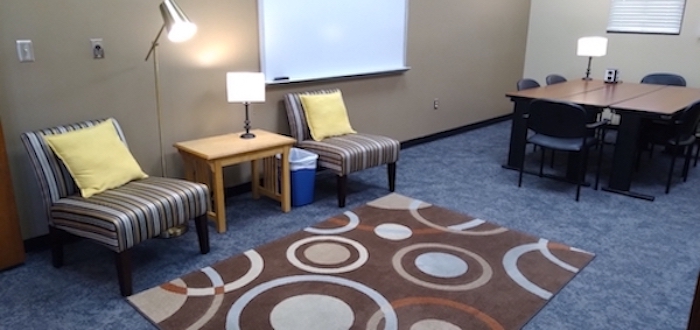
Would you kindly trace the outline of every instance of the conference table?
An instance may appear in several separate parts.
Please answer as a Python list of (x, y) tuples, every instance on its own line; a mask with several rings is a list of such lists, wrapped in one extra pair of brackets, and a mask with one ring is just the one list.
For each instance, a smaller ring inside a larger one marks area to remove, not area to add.
[[(511, 169), (519, 169), (524, 158), (527, 135), (527, 127), (523, 114), (527, 113), (530, 101), (540, 98), (576, 103), (597, 112), (609, 108), (620, 116), (620, 120), (609, 181), (603, 190), (652, 201), (654, 196), (631, 191), (632, 174), (635, 164), (635, 156), (642, 118), (669, 120), (677, 113), (700, 98), (700, 89), (695, 88), (633, 83), (628, 82), (613, 84), (608, 84), (600, 80), (573, 80), (562, 83), (506, 93), (514, 104), (509, 150), (507, 162), (503, 167)], [(567, 176), (569, 180), (575, 182), (578, 162), (568, 161)]]

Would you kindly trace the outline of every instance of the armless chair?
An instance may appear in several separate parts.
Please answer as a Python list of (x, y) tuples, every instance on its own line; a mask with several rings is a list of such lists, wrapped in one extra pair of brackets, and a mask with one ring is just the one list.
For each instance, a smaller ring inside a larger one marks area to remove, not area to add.
[(329, 137), (317, 142), (312, 138), (301, 98), (302, 95), (332, 94), (340, 90), (332, 89), (289, 94), (285, 95), (285, 107), (292, 137), (297, 140), (296, 147), (318, 154), (318, 165), (331, 171), (337, 176), (337, 198), (339, 207), (345, 207), (347, 191), (347, 178), (350, 173), (386, 164), (388, 177), (389, 189), (392, 193), (395, 189), (396, 163), (399, 157), (400, 145), (399, 141), (388, 137), (361, 133), (348, 134)]
[(529, 78), (523, 78), (519, 80), (518, 80), (516, 84), (517, 90), (519, 91), (532, 88), (536, 88), (541, 86), (536, 80)]
[[(684, 155), (684, 164), (681, 175), (684, 182), (687, 180), (689, 165), (692, 155), (693, 148), (696, 142), (696, 136), (698, 125), (700, 121), (700, 101), (697, 101), (681, 111), (671, 123), (656, 127), (647, 130), (643, 136), (643, 144), (648, 143), (652, 145), (663, 145), (669, 150), (672, 158), (666, 184), (665, 193), (669, 194), (676, 159), (679, 154)], [(638, 163), (641, 152), (640, 151), (637, 156)]]
[(653, 73), (645, 76), (641, 79), (640, 83), (645, 84), (651, 84), (664, 85), (677, 86), (686, 87), (686, 80), (681, 76), (677, 74), (669, 73)]
[[(84, 238), (112, 250), (115, 254), (116, 264), (120, 293), (124, 296), (132, 295), (132, 281), (131, 248), (148, 239), (158, 236), (169, 228), (186, 223), (191, 219), (195, 219), (200, 252), (204, 255), (210, 251), (207, 222), (207, 211), (209, 204), (209, 192), (206, 185), (178, 179), (149, 176), (145, 178), (131, 181), (121, 186), (98, 193), (86, 198), (82, 196), (74, 178), (64, 163), (50, 147), (45, 138), (96, 126), (107, 119), (98, 119), (22, 133), (21, 137), (40, 188), (45, 213), (48, 219), (53, 265), (58, 268), (63, 265), (63, 250), (64, 238), (69, 234)], [(117, 121), (112, 119), (112, 123), (120, 140), (126, 145), (123, 133)]]
[(566, 82), (567, 80), (566, 78), (560, 75), (556, 74), (551, 74), (546, 77), (546, 84), (549, 85)]
[[(577, 176), (576, 201), (579, 201), (581, 184), (585, 181), (585, 176), (588, 160), (589, 149), (596, 146), (599, 148), (598, 162), (595, 181), (595, 189), (598, 190), (600, 167), (602, 157), (603, 147), (596, 134), (591, 134), (591, 130), (603, 127), (605, 121), (591, 123), (589, 114), (582, 106), (572, 103), (542, 99), (537, 99), (530, 102), (529, 111), (524, 116), (528, 128), (535, 133), (527, 138), (527, 142), (547, 149), (570, 152), (579, 154), (580, 165), (578, 164), (579, 172)], [(524, 157), (520, 168), (517, 187), (521, 187), (525, 163)], [(543, 177), (544, 152), (540, 160), (539, 177)]]

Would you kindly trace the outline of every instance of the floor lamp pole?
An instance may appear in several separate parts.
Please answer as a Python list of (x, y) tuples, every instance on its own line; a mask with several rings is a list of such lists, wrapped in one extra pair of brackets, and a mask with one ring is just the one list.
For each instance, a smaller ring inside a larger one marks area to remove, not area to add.
[[(164, 152), (163, 143), (162, 117), (159, 75), (159, 66), (157, 50), (158, 45), (158, 41), (165, 28), (165, 23), (161, 28), (153, 41), (145, 60), (146, 62), (153, 54), (153, 63), (155, 82), (155, 89), (158, 131), (159, 139), (160, 156), (161, 166), (161, 174), (164, 178), (167, 174), (167, 170)], [(186, 224), (169, 228), (159, 235), (161, 236), (159, 237), (168, 238), (180, 236), (186, 232), (188, 228)]]

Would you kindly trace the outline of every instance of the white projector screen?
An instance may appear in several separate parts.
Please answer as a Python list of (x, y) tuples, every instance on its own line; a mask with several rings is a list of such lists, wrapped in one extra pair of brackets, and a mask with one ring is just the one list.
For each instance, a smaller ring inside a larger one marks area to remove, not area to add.
[(267, 83), (283, 83), (401, 71), (407, 70), (406, 62), (407, 0), (258, 0), (260, 39), (261, 70), (265, 74)]

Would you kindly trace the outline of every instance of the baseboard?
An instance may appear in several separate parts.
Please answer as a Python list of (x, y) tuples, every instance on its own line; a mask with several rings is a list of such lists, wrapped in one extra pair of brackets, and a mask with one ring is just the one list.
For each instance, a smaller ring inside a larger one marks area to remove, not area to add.
[[(401, 148), (405, 149), (426, 143), (466, 132), (511, 119), (511, 114), (506, 115), (444, 131), (405, 141), (401, 143)], [(46, 250), (50, 248), (50, 242), (48, 234), (24, 240), (25, 252), (34, 252)], [(225, 188), (225, 196), (233, 196), (247, 193), (252, 191), (252, 186), (250, 182), (246, 182), (241, 184)], [(82, 238), (70, 235), (71, 239), (67, 243), (73, 240), (77, 241)]]

